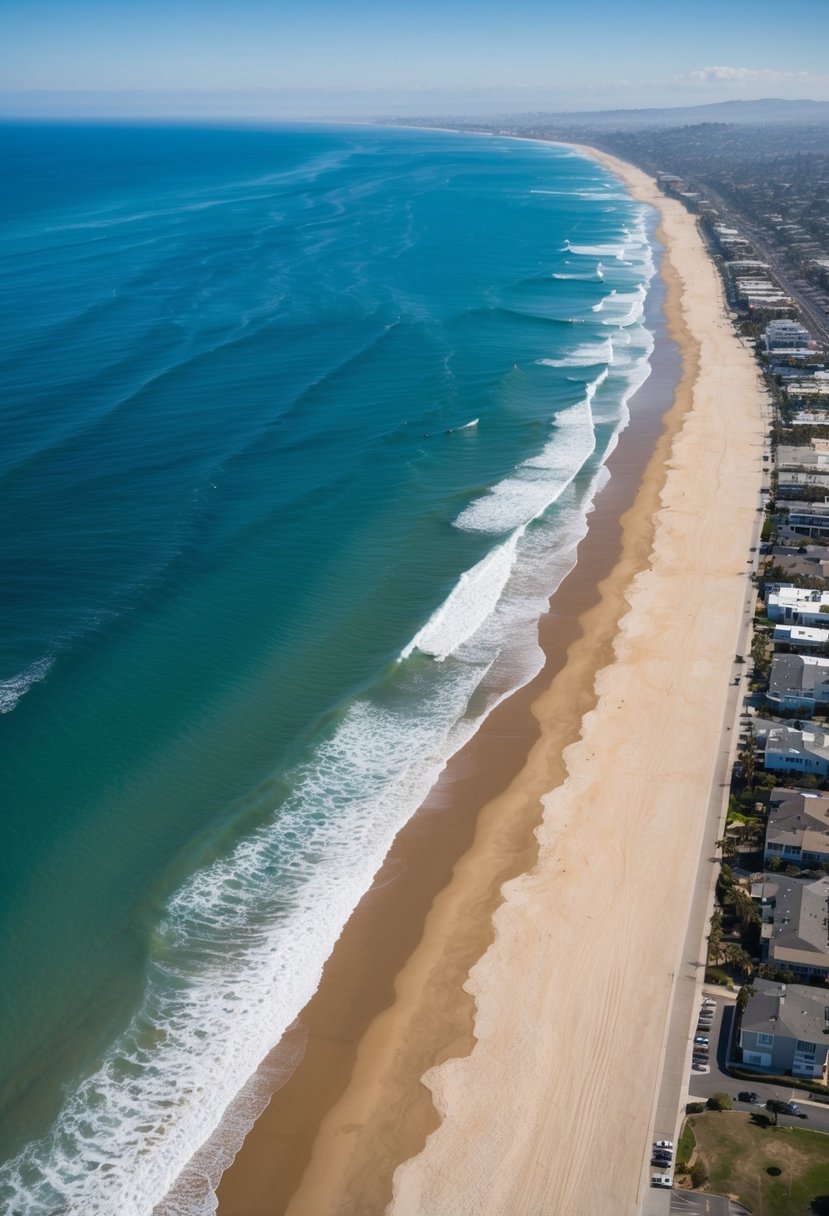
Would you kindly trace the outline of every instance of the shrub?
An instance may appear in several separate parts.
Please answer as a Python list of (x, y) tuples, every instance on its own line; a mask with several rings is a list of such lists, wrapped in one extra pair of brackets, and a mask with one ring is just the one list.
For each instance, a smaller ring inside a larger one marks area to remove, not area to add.
[(732, 1101), (730, 1096), (724, 1092), (718, 1091), (707, 1100), (707, 1105), (710, 1110), (721, 1111), (726, 1111), (732, 1109)]
[(694, 1102), (690, 1102), (686, 1104), (686, 1114), (698, 1114), (703, 1112), (706, 1106), (705, 1102), (699, 1101)]
[(694, 1163), (690, 1171), (690, 1180), (693, 1188), (697, 1188), (705, 1184), (708, 1179), (708, 1172), (706, 1167), (702, 1160), (698, 1158)]

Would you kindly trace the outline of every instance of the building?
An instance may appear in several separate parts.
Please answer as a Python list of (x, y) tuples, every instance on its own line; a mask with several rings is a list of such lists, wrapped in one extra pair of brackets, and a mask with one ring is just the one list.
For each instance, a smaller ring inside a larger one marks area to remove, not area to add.
[(766, 614), (770, 621), (787, 624), (794, 624), (817, 628), (829, 624), (829, 591), (815, 590), (782, 584), (771, 586), (767, 592), (766, 601)]
[(821, 441), (808, 445), (779, 445), (777, 452), (777, 466), (779, 471), (829, 471), (829, 454)]
[(781, 710), (798, 712), (810, 716), (819, 705), (829, 704), (829, 659), (812, 655), (788, 654), (776, 654), (772, 660), (766, 697), (769, 704)]
[(809, 539), (825, 540), (829, 538), (829, 503), (801, 501), (792, 501), (787, 508), (780, 511), (776, 517), (775, 523), (778, 539), (782, 542), (787, 540), (802, 543)]
[(812, 791), (778, 787), (771, 791), (765, 839), (764, 863), (773, 858), (808, 868), (829, 863), (829, 795)]
[(770, 356), (784, 353), (788, 356), (806, 356), (814, 353), (809, 332), (799, 322), (782, 318), (770, 321), (766, 326), (763, 332), (763, 338), (766, 354)]
[[(782, 470), (778, 472), (777, 498), (802, 499), (804, 492), (813, 492), (824, 496), (829, 495), (829, 469), (821, 471), (803, 469), (799, 470)], [(819, 425), (829, 424), (829, 413), (816, 419)], [(790, 525), (791, 521), (787, 519), (785, 524)]]
[(825, 629), (795, 625), (788, 625), (778, 624), (774, 626), (773, 641), (775, 645), (783, 644), (797, 647), (798, 651), (816, 650), (825, 647), (829, 641), (829, 628)]
[(765, 739), (764, 766), (768, 772), (787, 772), (824, 779), (829, 773), (829, 734), (814, 728), (797, 729), (775, 724), (769, 728)]
[(740, 1041), (743, 1065), (778, 1076), (789, 1075), (814, 1079), (825, 1084), (827, 1080), (827, 1058), (829, 1054), (829, 994), (820, 989), (756, 979), (751, 988), (752, 994), (741, 1018)]
[[(819, 878), (797, 878), (778, 873), (764, 873), (761, 880), (752, 884), (751, 895), (760, 905), (762, 918), (761, 931), (762, 961), (790, 971), (803, 979), (826, 979), (829, 975), (829, 877), (824, 875)], [(829, 1003), (829, 990), (825, 997)]]

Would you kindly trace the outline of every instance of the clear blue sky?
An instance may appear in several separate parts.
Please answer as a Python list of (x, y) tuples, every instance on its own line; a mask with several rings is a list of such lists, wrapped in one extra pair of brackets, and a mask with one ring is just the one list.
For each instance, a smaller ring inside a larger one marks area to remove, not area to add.
[(829, 98), (829, 0), (685, 0), (568, 0), (405, 0), (404, 4), (374, 0), (275, 0), (0, 0), (0, 109), (20, 108), (43, 106), (43, 91), (54, 95), (54, 105), (139, 108), (263, 114), (470, 111), (489, 104), (514, 108), (590, 108), (677, 104), (766, 96)]

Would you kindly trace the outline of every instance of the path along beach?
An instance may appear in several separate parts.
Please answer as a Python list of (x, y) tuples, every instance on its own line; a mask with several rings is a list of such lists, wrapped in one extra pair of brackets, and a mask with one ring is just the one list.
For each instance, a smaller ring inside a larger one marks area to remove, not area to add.
[(764, 395), (756, 366), (726, 317), (719, 280), (689, 214), (634, 167), (584, 148), (625, 181), (634, 196), (659, 209), (667, 329), (682, 359), (681, 375), (657, 363), (645, 390), (654, 405), (622, 436), (574, 571), (558, 591), (540, 629), (548, 663), (539, 677), (499, 708), (449, 767), (424, 808), (399, 835), (382, 871), (343, 932), (315, 997), (299, 1019), (307, 1043), (303, 1060), (260, 1118), (218, 1188), (220, 1216), (373, 1216), (388, 1210), (395, 1216), (522, 1216), (542, 1210), (566, 1216), (635, 1211), (673, 981), (685, 935), (703, 824), (743, 605), (748, 554), (761, 486)]

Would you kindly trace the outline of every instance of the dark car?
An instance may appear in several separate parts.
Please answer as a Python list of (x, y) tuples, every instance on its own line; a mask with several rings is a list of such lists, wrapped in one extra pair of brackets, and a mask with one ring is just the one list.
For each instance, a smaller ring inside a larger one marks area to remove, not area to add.
[(665, 1169), (672, 1165), (672, 1160), (669, 1156), (661, 1154), (654, 1154), (651, 1160), (651, 1165)]
[(759, 1100), (756, 1092), (743, 1091), (737, 1094), (737, 1101), (752, 1104), (756, 1104)]

